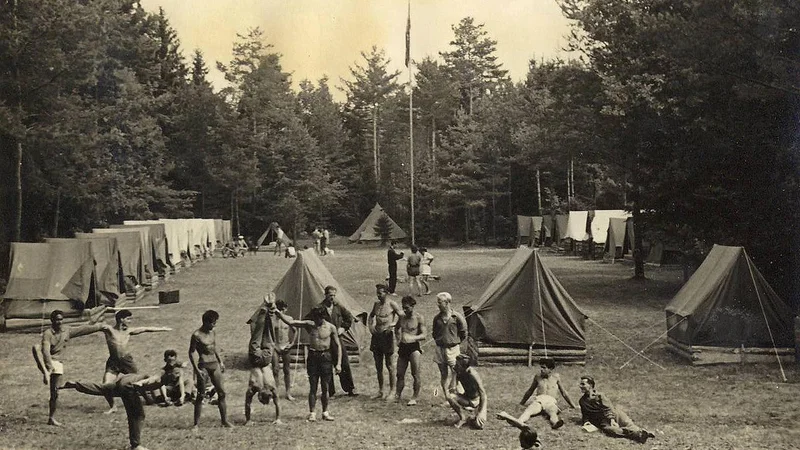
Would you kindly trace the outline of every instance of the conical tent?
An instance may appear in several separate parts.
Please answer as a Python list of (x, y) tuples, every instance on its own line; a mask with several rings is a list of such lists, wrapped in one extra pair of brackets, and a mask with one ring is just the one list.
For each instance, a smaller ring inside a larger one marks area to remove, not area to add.
[(633, 249), (633, 227), (632, 218), (625, 218), (613, 217), (609, 219), (608, 231), (605, 248), (605, 251), (610, 254), (612, 258), (620, 258)]
[(777, 295), (752, 262), (743, 247), (715, 245), (702, 264), (665, 308), (669, 340), (683, 346), (723, 347), (736, 349), (751, 348), (764, 348), (769, 349), (794, 347), (793, 324), (793, 313), (790, 307)]
[(281, 228), (277, 222), (272, 222), (264, 232), (258, 239), (256, 243), (256, 247), (259, 247), (265, 242), (269, 243), (274, 242), (279, 242), (283, 245), (288, 245), (292, 242), (286, 235)]
[[(302, 319), (309, 313), (312, 308), (320, 304), (324, 298), (324, 287), (331, 285), (337, 288), (336, 301), (354, 315), (354, 320), (350, 329), (343, 337), (344, 345), (349, 348), (358, 348), (368, 332), (365, 324), (366, 322), (367, 311), (360, 306), (347, 291), (342, 288), (312, 249), (308, 249), (298, 253), (295, 261), (273, 290), (277, 300), (282, 300), (288, 304), (287, 313), (296, 319)], [(302, 336), (300, 342), (307, 343), (307, 336)]]
[(349, 237), (349, 241), (353, 242), (364, 241), (381, 241), (382, 238), (378, 229), (380, 218), (385, 217), (388, 221), (390, 229), (389, 240), (401, 240), (406, 238), (406, 234), (388, 215), (377, 202), (368, 216), (357, 230)]
[(586, 350), (584, 324), (586, 317), (550, 270), (545, 266), (536, 250), (521, 247), (491, 281), (479, 299), (464, 306), (465, 314), (469, 327), (469, 335), (478, 341), (496, 344), (517, 344), (532, 345), (538, 348), (552, 348)]

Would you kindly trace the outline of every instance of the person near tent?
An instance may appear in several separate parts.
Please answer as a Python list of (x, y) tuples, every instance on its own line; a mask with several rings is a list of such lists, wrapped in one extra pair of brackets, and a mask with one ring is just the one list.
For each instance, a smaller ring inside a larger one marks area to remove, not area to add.
[(423, 292), (422, 284), (419, 278), (420, 274), (420, 268), (422, 257), (417, 246), (411, 244), (410, 249), (410, 253), (406, 260), (406, 269), (408, 280), (408, 295), (414, 295), (414, 286), (416, 286), (416, 295), (421, 296)]
[[(388, 299), (388, 287), (383, 284), (376, 284), (376, 291), (377, 299), (374, 303), (371, 311), (368, 316), (367, 322), (369, 330), (372, 335), (370, 349), (373, 353), (379, 390), (374, 399), (391, 399), (395, 389), (395, 371), (392, 357), (395, 350), (395, 342), (394, 329), (398, 319), (403, 313), (397, 303)], [(388, 373), (388, 391), (384, 390), (384, 382), (383, 369), (384, 363)]]
[[(64, 313), (60, 310), (53, 310), (50, 315), (51, 326), (43, 332), (40, 349), (42, 356), (41, 361), (38, 357), (36, 351), (34, 351), (38, 365), (43, 369), (43, 383), (49, 386), (50, 391), (48, 425), (61, 426), (63, 425), (54, 418), (57, 408), (59, 390), (63, 385), (64, 364), (61, 360), (68, 342), (72, 338), (86, 335), (102, 331), (106, 324), (91, 322), (87, 325), (72, 327), (63, 325)], [(102, 317), (98, 314), (97, 318)]]
[(396, 252), (395, 245), (396, 245), (395, 241), (391, 241), (387, 252), (388, 274), (389, 272), (388, 287), (388, 293), (391, 295), (398, 295), (395, 293), (397, 281), (397, 261), (404, 257), (404, 252)]
[(295, 246), (294, 248), (293, 242), (289, 242), (286, 247), (284, 255), (285, 258), (294, 258), (297, 256), (297, 252)]
[(630, 439), (643, 444), (650, 438), (656, 437), (653, 434), (635, 424), (626, 413), (619, 408), (613, 406), (606, 396), (596, 390), (595, 380), (589, 376), (581, 376), (579, 387), (583, 395), (579, 400), (581, 411), (581, 423), (589, 424), (599, 429), (605, 434), (612, 437), (618, 437)]
[(430, 280), (432, 273), (431, 265), (435, 257), (429, 252), (427, 248), (423, 247), (419, 249), (422, 256), (420, 266), (420, 280), (421, 284), (425, 287), (425, 291), (422, 295), (430, 295), (431, 291), (428, 282)]
[(280, 255), (282, 252), (283, 241), (285, 235), (283, 231), (280, 226), (277, 226), (274, 231), (275, 233), (275, 244), (274, 255)]
[(427, 333), (423, 315), (413, 311), (417, 301), (411, 296), (404, 296), (401, 301), (403, 313), (395, 326), (395, 333), (398, 347), (397, 368), (397, 385), (395, 401), (399, 402), (405, 385), (405, 374), (410, 363), (413, 382), (413, 397), (407, 402), (407, 406), (413, 406), (417, 404), (418, 399), (421, 388), (421, 371), (420, 362), (422, 350), (420, 343), (427, 338)]
[(472, 367), (471, 358), (465, 354), (460, 354), (456, 357), (455, 372), (455, 378), (462, 387), (463, 392), (453, 391), (448, 393), (446, 397), (449, 404), (458, 415), (458, 421), (454, 424), (454, 428), (461, 428), (465, 423), (476, 429), (483, 429), (487, 418), (488, 397), (481, 378), (477, 371)]
[(322, 231), (321, 233), (320, 227), (316, 227), (312, 233), (312, 235), (314, 246), (315, 252), (319, 255), (321, 255), (321, 250), (320, 246), (322, 235)]
[[(289, 401), (295, 400), (291, 393), (292, 378), (291, 375), (291, 361), (290, 352), (292, 343), (295, 337), (293, 329), (284, 322), (280, 320), (273, 320), (273, 325), (275, 344), (275, 349), (272, 362), (273, 377), (277, 383), (281, 369), (283, 373), (285, 389), (285, 398)], [(282, 300), (278, 300), (275, 303), (275, 308), (285, 314), (289, 306)]]
[(323, 228), (321, 232), (320, 245), (320, 254), (324, 256), (328, 254), (328, 246), (330, 234), (328, 229), (324, 227)]
[[(150, 332), (160, 332), (173, 331), (168, 327), (130, 327), (133, 321), (132, 312), (126, 308), (115, 312), (115, 326), (104, 324), (101, 330), (104, 333), (109, 354), (105, 367), (103, 379), (104, 384), (112, 382), (121, 375), (138, 373), (138, 368), (127, 346), (131, 336)], [(109, 405), (109, 409), (106, 414), (112, 413), (116, 411), (114, 396), (108, 395), (106, 399)]]
[(439, 369), (441, 378), (440, 382), (444, 396), (456, 389), (455, 369), (456, 359), (460, 352), (460, 344), (468, 337), (467, 324), (465, 318), (451, 307), (452, 297), (449, 292), (440, 292), (437, 296), (437, 305), (440, 312), (433, 318), (432, 335), (436, 345), (434, 352), (434, 359)]
[(109, 397), (120, 397), (125, 409), (128, 423), (130, 450), (146, 450), (141, 444), (141, 435), (145, 418), (145, 414), (141, 396), (145, 393), (159, 388), (161, 383), (161, 377), (157, 375), (135, 374), (125, 374), (109, 382), (99, 383), (76, 381), (67, 381), (62, 388), (67, 389), (74, 389), (79, 392), (90, 395)]
[[(336, 301), (337, 287), (330, 285), (325, 287), (324, 292), (324, 297), (321, 303), (312, 309), (312, 311), (317, 310), (325, 321), (332, 323), (337, 329), (337, 334), (339, 337), (336, 341), (341, 342), (340, 337), (351, 328), (354, 319), (352, 313)], [(346, 349), (342, 347), (341, 370), (337, 372), (342, 390), (349, 396), (355, 396), (357, 395)], [(331, 377), (328, 391), (331, 396), (335, 396), (335, 387), (333, 377)], [(309, 314), (304, 318), (307, 320), (313, 320)]]
[[(555, 366), (555, 360), (551, 358), (542, 358), (539, 362), (540, 372), (534, 376), (533, 380), (529, 388), (522, 397), (520, 404), (527, 407), (517, 419), (520, 423), (525, 423), (532, 417), (541, 414), (546, 415), (553, 429), (557, 429), (563, 426), (564, 422), (559, 416), (559, 408), (557, 404), (557, 397), (560, 393), (571, 409), (576, 409), (575, 405), (562, 385), (560, 374), (554, 372)], [(528, 404), (528, 400), (535, 394), (533, 400)], [(502, 418), (501, 413), (497, 416)]]
[(305, 329), (309, 336), (307, 371), (310, 386), (308, 398), (309, 410), (307, 421), (312, 422), (316, 421), (315, 409), (317, 396), (317, 387), (321, 384), (321, 391), (322, 419), (326, 421), (334, 421), (328, 410), (328, 388), (332, 383), (333, 374), (341, 371), (344, 349), (338, 335), (336, 326), (325, 320), (321, 309), (313, 308), (307, 317), (311, 320), (294, 320), (273, 307), (274, 314), (288, 325)]
[[(196, 376), (198, 394), (206, 392), (206, 379), (211, 382), (217, 394), (218, 406), (222, 425), (228, 429), (234, 426), (227, 420), (227, 412), (226, 393), (223, 378), (225, 366), (216, 348), (216, 335), (214, 329), (219, 318), (219, 314), (213, 310), (208, 310), (202, 314), (202, 326), (191, 335), (188, 355)], [(196, 431), (199, 427), (199, 423), (201, 415), (204, 395), (197, 395), (195, 400), (193, 430)]]
[(273, 356), (275, 352), (275, 337), (271, 311), (274, 307), (274, 294), (264, 295), (262, 304), (246, 323), (250, 325), (250, 338), (248, 344), (248, 360), (250, 367), (248, 385), (245, 397), (245, 424), (249, 423), (251, 418), (251, 406), (253, 397), (257, 395), (260, 402), (267, 406), (271, 398), (274, 402), (275, 410), (275, 417), (274, 424), (281, 424), (279, 403), (274, 375), (272, 370)]
[(178, 361), (177, 352), (173, 349), (167, 349), (164, 353), (164, 360), (165, 364), (162, 369), (160, 392), (162, 399), (162, 406), (182, 406), (184, 402), (195, 397), (193, 377), (187, 376), (183, 369), (187, 366), (185, 362)]

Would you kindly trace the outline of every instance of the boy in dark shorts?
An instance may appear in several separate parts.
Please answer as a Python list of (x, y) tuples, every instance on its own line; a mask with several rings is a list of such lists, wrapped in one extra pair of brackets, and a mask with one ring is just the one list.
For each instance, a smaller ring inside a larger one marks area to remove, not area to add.
[[(403, 314), (396, 302), (388, 299), (388, 286), (381, 284), (376, 284), (376, 291), (377, 299), (368, 317), (368, 324), (369, 330), (372, 335), (370, 349), (373, 353), (379, 389), (376, 399), (382, 398), (391, 399), (395, 386), (395, 372), (392, 357), (395, 345), (394, 328), (399, 317)], [(389, 380), (389, 388), (385, 396), (383, 369), (384, 363), (388, 372)]]
[(187, 376), (183, 369), (188, 365), (177, 360), (177, 352), (173, 349), (169, 349), (164, 352), (164, 357), (165, 365), (162, 370), (160, 391), (163, 398), (162, 406), (182, 406), (185, 401), (189, 401), (194, 398), (194, 384), (191, 376)]
[(399, 402), (405, 385), (404, 379), (407, 368), (410, 363), (413, 381), (413, 397), (408, 401), (407, 406), (416, 406), (421, 387), (420, 369), (421, 349), (420, 342), (426, 339), (426, 330), (423, 316), (413, 310), (417, 302), (412, 296), (404, 296), (401, 301), (404, 314), (395, 325), (395, 334), (397, 338), (398, 346), (397, 371), (397, 388), (395, 400)]
[[(322, 419), (328, 421), (334, 420), (328, 411), (328, 391), (334, 370), (338, 374), (341, 370), (342, 346), (335, 325), (325, 321), (319, 309), (312, 309), (308, 316), (310, 320), (294, 320), (273, 307), (272, 312), (280, 319), (291, 326), (305, 329), (309, 336), (307, 367), (310, 388), (308, 399), (310, 412), (307, 421), (312, 422), (316, 421), (315, 409), (318, 385), (321, 385)], [(336, 349), (335, 356), (331, 351), (332, 347)]]

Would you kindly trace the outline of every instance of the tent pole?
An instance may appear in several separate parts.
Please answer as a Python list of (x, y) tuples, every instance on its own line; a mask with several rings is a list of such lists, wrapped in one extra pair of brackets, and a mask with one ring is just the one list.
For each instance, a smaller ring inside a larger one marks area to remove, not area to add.
[(528, 367), (531, 367), (532, 365), (532, 356), (533, 352), (532, 347), (533, 349), (533, 344), (531, 344), (529, 345), (528, 354)]

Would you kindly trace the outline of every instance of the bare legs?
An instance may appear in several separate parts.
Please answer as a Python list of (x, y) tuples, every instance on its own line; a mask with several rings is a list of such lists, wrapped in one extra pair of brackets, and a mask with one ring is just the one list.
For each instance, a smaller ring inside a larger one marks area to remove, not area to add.
[[(232, 424), (227, 421), (227, 411), (226, 394), (222, 377), (222, 371), (218, 368), (213, 369), (207, 368), (205, 370), (208, 374), (208, 376), (217, 393), (218, 399), (218, 407), (222, 424), (225, 427), (231, 428)], [(196, 396), (194, 408), (194, 428), (197, 429), (202, 411), (202, 403), (206, 387), (206, 379), (202, 376), (198, 376), (197, 385), (198, 396)]]

